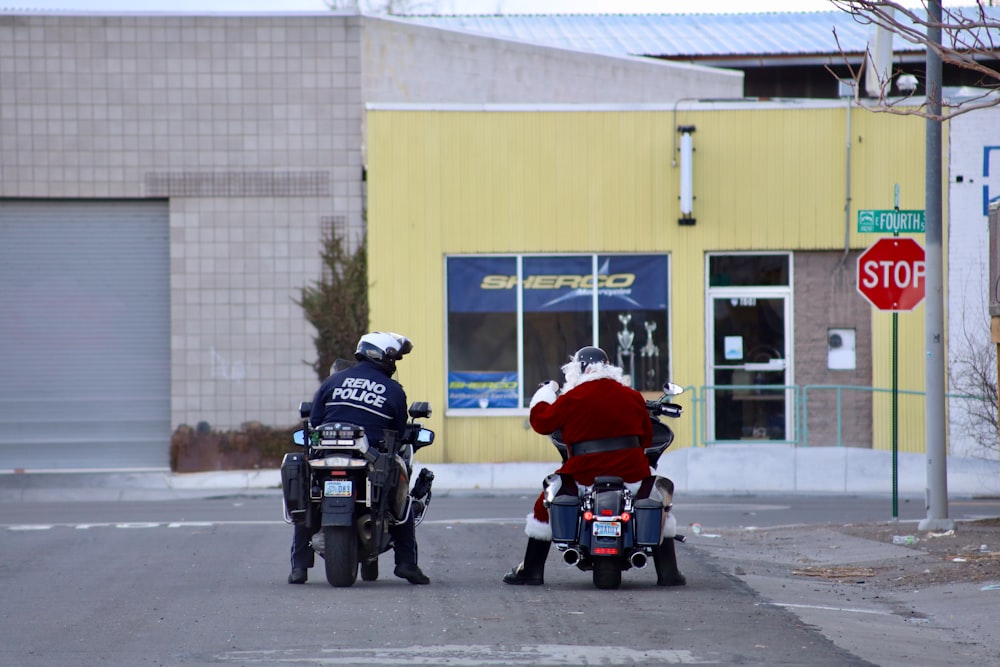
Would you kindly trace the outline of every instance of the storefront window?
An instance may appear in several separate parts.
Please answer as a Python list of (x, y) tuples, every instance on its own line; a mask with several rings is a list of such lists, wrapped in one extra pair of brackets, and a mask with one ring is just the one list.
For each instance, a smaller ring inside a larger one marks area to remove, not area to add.
[(447, 259), (448, 303), (448, 409), (497, 409), (526, 407), (537, 384), (551, 378), (562, 382), (561, 367), (579, 347), (594, 344), (603, 347), (613, 362), (623, 367), (636, 389), (655, 391), (668, 379), (668, 261), (666, 255), (587, 255), (533, 256), (455, 256)]

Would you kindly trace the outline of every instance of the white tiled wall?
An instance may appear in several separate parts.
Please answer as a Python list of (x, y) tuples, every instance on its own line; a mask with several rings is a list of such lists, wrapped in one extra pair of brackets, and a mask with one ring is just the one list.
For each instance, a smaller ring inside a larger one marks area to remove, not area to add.
[[(983, 209), (983, 188), (987, 187), (992, 198), (1000, 196), (1000, 108), (989, 108), (957, 116), (945, 125), (950, 144), (948, 175), (948, 253), (947, 302), (949, 366), (954, 368), (956, 358), (970, 355), (970, 345), (980, 349), (987, 349), (991, 346), (988, 310), (988, 218)], [(975, 455), (984, 453), (983, 443), (968, 433), (968, 418), (963, 409), (963, 402), (952, 400), (949, 404), (949, 432), (950, 452), (954, 455)], [(993, 450), (995, 457), (996, 443), (994, 433)]]

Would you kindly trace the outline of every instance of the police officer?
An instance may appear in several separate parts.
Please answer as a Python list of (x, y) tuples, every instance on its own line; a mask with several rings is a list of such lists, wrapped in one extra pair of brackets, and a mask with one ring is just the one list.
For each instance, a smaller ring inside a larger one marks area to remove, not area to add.
[[(315, 427), (328, 422), (342, 421), (363, 426), (370, 442), (376, 443), (383, 440), (383, 430), (392, 430), (402, 434), (407, 420), (407, 399), (402, 386), (392, 378), (397, 360), (412, 350), (412, 342), (403, 335), (383, 332), (372, 332), (361, 337), (354, 354), (359, 363), (349, 368), (335, 372), (321, 384), (313, 400), (310, 424)], [(428, 584), (430, 580), (418, 567), (413, 512), (406, 522), (389, 528), (394, 546), (395, 565), (394, 574), (414, 584)], [(288, 578), (289, 584), (302, 584), (306, 582), (308, 568), (313, 567), (315, 555), (309, 543), (314, 532), (303, 525), (295, 524), (291, 551), (291, 572)]]

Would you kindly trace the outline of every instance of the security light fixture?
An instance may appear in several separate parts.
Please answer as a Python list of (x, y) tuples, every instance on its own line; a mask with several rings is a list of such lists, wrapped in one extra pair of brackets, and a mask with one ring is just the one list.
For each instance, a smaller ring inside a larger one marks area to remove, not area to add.
[(695, 126), (678, 126), (677, 131), (681, 134), (680, 143), (680, 208), (681, 216), (677, 222), (682, 225), (693, 225), (697, 222), (693, 215), (693, 140), (692, 136), (695, 131)]
[(901, 74), (896, 79), (896, 86), (898, 90), (904, 93), (911, 94), (916, 90), (918, 81), (915, 75), (911, 74)]

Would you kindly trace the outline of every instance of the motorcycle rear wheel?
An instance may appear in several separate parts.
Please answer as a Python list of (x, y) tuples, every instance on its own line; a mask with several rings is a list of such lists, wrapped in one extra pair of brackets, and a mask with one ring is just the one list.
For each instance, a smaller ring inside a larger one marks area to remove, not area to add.
[(358, 540), (355, 529), (351, 526), (328, 526), (323, 528), (325, 573), (329, 584), (335, 587), (350, 587), (356, 582), (358, 570)]
[(620, 564), (617, 558), (602, 557), (594, 559), (593, 568), (593, 583), (596, 588), (606, 590), (619, 588), (622, 580), (622, 573)]

